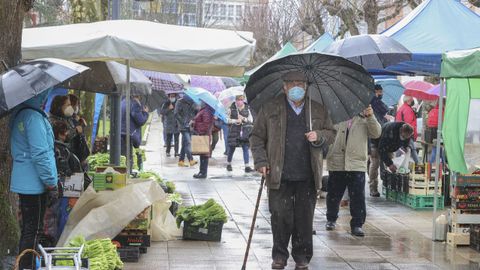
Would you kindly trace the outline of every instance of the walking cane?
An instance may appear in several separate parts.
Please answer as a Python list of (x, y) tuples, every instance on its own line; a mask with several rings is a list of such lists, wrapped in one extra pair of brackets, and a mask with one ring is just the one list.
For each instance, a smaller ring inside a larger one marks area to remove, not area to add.
[(257, 215), (261, 197), (264, 183), (265, 181), (265, 176), (262, 176), (261, 180), (261, 184), (259, 190), (255, 208), (251, 226), (249, 236), (247, 243), (246, 251), (244, 257), (243, 265), (241, 269), (244, 270), (246, 269), (246, 264), (248, 259), (249, 251), (255, 225)]

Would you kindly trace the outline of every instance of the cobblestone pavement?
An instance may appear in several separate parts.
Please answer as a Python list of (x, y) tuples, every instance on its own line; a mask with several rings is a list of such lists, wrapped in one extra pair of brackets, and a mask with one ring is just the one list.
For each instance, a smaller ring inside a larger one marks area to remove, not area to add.
[[(175, 158), (165, 156), (161, 134), (161, 122), (155, 117), (149, 132), (148, 142), (145, 146), (147, 157), (145, 168), (157, 171), (165, 178), (175, 182), (177, 189), (182, 195), (185, 205), (200, 203), (212, 198), (223, 204), (229, 216), (229, 220), (224, 226), (221, 242), (189, 241), (178, 240), (174, 241), (152, 243), (147, 254), (142, 255), (139, 262), (126, 264), (126, 270), (149, 269), (241, 269), (244, 254), (260, 180), (259, 175), (243, 173), (242, 151), (236, 151), (233, 164), (233, 172), (226, 172), (226, 159), (223, 155), (223, 141), (220, 140), (210, 162), (208, 179), (198, 180), (191, 176), (198, 171), (198, 164), (192, 168), (178, 168)], [(326, 220), (325, 199), (318, 199), (314, 223), (314, 256), (310, 264), (310, 269), (472, 269), (480, 269), (480, 254), (467, 247), (454, 248), (443, 243), (431, 241), (432, 215), (430, 211), (415, 211), (397, 204), (388, 202), (383, 198), (369, 198), (367, 200), (367, 221), (365, 225), (366, 237), (362, 238), (352, 236), (349, 232), (349, 212), (346, 207), (341, 210), (336, 231), (328, 232), (324, 228)], [(266, 196), (264, 191), (253, 239), (247, 269), (270, 269), (272, 240)], [(290, 257), (286, 269), (295, 269), (295, 263)]]

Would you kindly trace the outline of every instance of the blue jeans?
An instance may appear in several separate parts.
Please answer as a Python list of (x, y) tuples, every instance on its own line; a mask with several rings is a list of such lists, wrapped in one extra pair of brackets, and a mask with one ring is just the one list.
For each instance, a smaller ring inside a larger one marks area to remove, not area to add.
[(182, 145), (180, 153), (179, 161), (184, 161), (185, 159), (185, 155), (191, 162), (193, 159), (191, 147), (191, 135), (190, 131), (181, 131), (182, 137)]
[(228, 143), (228, 139), (229, 129), (227, 124), (223, 124), (222, 127), (224, 141), (225, 147), (225, 151), (228, 155), (229, 146)]
[[(434, 164), (436, 160), (437, 147), (433, 145), (431, 153), (430, 162), (432, 164)], [(443, 162), (443, 154), (441, 150), (440, 153), (440, 162)]]
[[(249, 163), (249, 146), (246, 144), (242, 144), (241, 146), (243, 151), (243, 155), (244, 163), (247, 164)], [(227, 161), (230, 163), (232, 161), (234, 152), (235, 152), (236, 147), (233, 146), (229, 146)]]

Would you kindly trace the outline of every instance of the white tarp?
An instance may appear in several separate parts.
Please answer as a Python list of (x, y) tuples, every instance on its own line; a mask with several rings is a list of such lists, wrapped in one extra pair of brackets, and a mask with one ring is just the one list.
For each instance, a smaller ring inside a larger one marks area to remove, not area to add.
[(131, 67), (164, 72), (220, 76), (243, 76), (244, 67), (249, 66), (254, 51), (255, 41), (251, 32), (247, 32), (169, 25), (146, 21), (128, 20), (112, 20), (92, 23), (23, 29), (22, 54), (24, 59), (33, 59), (45, 57), (54, 57), (78, 62), (93, 61), (118, 61), (131, 60)]
[(66, 225), (58, 242), (57, 246), (65, 246), (71, 238), (80, 235), (84, 236), (87, 240), (101, 238), (113, 238), (135, 218), (140, 213), (149, 206), (153, 204), (153, 216), (151, 229), (152, 233), (152, 241), (163, 241), (177, 239), (181, 236), (182, 230), (177, 228), (175, 219), (170, 212), (169, 209), (171, 203), (167, 201), (166, 195), (160, 186), (154, 180), (149, 180), (128, 185), (124, 188), (113, 191), (104, 191), (96, 192), (91, 186), (84, 192), (75, 205), (70, 214)]

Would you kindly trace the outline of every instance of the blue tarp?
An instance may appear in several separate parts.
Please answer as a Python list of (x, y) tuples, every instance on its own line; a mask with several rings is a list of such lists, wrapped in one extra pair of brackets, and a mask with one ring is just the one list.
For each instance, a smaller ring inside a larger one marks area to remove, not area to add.
[(388, 106), (393, 106), (398, 103), (405, 89), (403, 85), (396, 79), (375, 79), (375, 83), (381, 85), (383, 89), (383, 97), (382, 101)]
[(55, 96), (61, 96), (66, 95), (68, 94), (68, 90), (64, 88), (54, 88), (49, 94), (47, 101), (45, 105), (44, 111), (48, 113), (50, 110), (51, 104)]
[(469, 9), (458, 0), (426, 0), (400, 21), (381, 34), (392, 37), (403, 45), (413, 53), (412, 61), (405, 62), (388, 68), (388, 70), (409, 74), (430, 75), (438, 75), (440, 72), (441, 54), (448, 51), (466, 49), (480, 47), (480, 16)]
[(321, 52), (329, 46), (334, 40), (332, 36), (328, 33), (324, 33), (324, 34), (306, 48), (305, 47), (304, 52)]
[(99, 120), (102, 109), (103, 104), (105, 95), (100, 93), (97, 93), (95, 97), (95, 106), (94, 111), (93, 128), (91, 141), (91, 145), (93, 146), (96, 138)]

